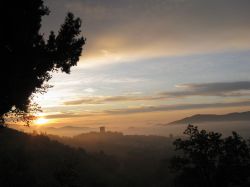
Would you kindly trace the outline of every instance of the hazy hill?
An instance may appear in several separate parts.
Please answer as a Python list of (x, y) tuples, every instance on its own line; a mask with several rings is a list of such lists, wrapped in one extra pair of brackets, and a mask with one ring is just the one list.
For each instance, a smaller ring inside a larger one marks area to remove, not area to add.
[[(113, 132), (99, 133), (95, 132), (83, 134), (70, 138), (55, 136), (40, 135), (36, 133), (28, 134), (12, 129), (4, 128), (0, 128), (0, 186), (9, 186), (42, 187), (46, 186), (51, 187), (78, 187), (82, 186), (87, 187), (128, 187), (132, 186), (136, 187), (147, 186), (165, 186), (166, 182), (170, 186), (172, 180), (171, 175), (168, 170), (161, 172), (161, 162), (168, 163), (169, 157), (174, 154), (173, 149), (168, 149), (172, 142), (172, 138), (161, 137), (157, 136), (127, 136), (120, 133)], [(74, 146), (75, 148), (69, 146)]]
[(249, 121), (250, 123), (250, 111), (246, 111), (248, 112), (236, 113), (231, 113), (223, 115), (207, 114), (200, 114), (194, 115), (190, 117), (183, 118), (183, 119), (172, 122), (167, 125), (182, 124), (195, 124), (207, 122), (221, 122), (244, 121)]
[(72, 148), (56, 141), (50, 139), (46, 136), (42, 135), (31, 135), (11, 129), (5, 128), (0, 128), (0, 186), (10, 186), (17, 187), (15, 186), (35, 187), (46, 186), (50, 187), (71, 186), (110, 186), (111, 183), (120, 186), (116, 183), (119, 178), (115, 173), (119, 166), (115, 159), (102, 153), (103, 154), (90, 154), (81, 149)]
[[(88, 152), (92, 153), (103, 152), (106, 154), (114, 156), (120, 164), (119, 175), (123, 176), (123, 184), (127, 187), (132, 186), (136, 187), (147, 186), (155, 186), (159, 181), (158, 177), (163, 175), (164, 180), (168, 180), (167, 178), (168, 174), (170, 177), (169, 171), (159, 172), (159, 168), (164, 160), (164, 164), (169, 162), (167, 161), (175, 155), (174, 148), (172, 144), (174, 139), (173, 137), (168, 137), (149, 135), (125, 135), (119, 132), (111, 132), (109, 131), (104, 133), (96, 132), (83, 133), (73, 137), (64, 137), (49, 135), (50, 138), (71, 146), (84, 148)], [(170, 182), (168, 181), (169, 185), (170, 187)]]
[(76, 147), (81, 147), (90, 152), (98, 152), (103, 151), (108, 154), (115, 155), (121, 157), (125, 157), (133, 153), (137, 152), (139, 153), (148, 151), (148, 155), (145, 155), (145, 157), (155, 154), (159, 157), (165, 155), (166, 151), (173, 149), (172, 143), (174, 139), (170, 137), (157, 136), (153, 135), (125, 135), (122, 133), (109, 131), (104, 133), (94, 132), (84, 133), (71, 137), (62, 137), (54, 135), (49, 135), (49, 137), (53, 139), (68, 145)]
[(82, 133), (87, 132), (95, 129), (88, 127), (84, 127), (68, 126), (64, 126), (62, 127), (56, 127), (58, 128), (52, 127), (42, 127), (38, 130), (46, 132), (48, 134), (53, 134), (67, 136), (72, 136), (76, 135), (80, 133)]

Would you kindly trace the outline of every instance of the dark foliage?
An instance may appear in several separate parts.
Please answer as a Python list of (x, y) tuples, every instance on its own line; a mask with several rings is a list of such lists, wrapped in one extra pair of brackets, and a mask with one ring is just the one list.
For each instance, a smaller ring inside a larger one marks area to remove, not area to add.
[[(119, 186), (126, 186), (124, 187), (133, 186), (149, 186), (158, 186), (158, 177), (162, 172), (158, 171), (162, 161), (164, 158), (169, 165), (168, 160), (174, 156), (173, 138), (149, 135), (124, 135), (118, 132), (111, 132), (109, 131), (105, 133), (101, 133), (95, 132), (85, 133), (72, 137), (61, 137), (53, 135), (49, 135), (50, 138), (71, 146), (76, 147), (83, 147), (86, 151), (94, 153), (95, 152), (103, 152), (114, 157), (119, 163), (119, 168), (116, 168), (116, 173), (113, 177), (120, 180)], [(164, 170), (164, 177), (169, 174), (169, 169), (168, 171)], [(169, 179), (167, 182), (170, 183)]]
[[(104, 187), (131, 187), (158, 186), (158, 173), (157, 171), (162, 159), (167, 157), (171, 154), (169, 149), (171, 145), (170, 139), (162, 137), (140, 136), (119, 136), (110, 134), (104, 135), (110, 137), (104, 137), (100, 134), (100, 140), (90, 144), (97, 148), (91, 153), (88, 149), (78, 148), (75, 143), (75, 148), (70, 147), (51, 139), (44, 135), (31, 134), (27, 134), (7, 128), (1, 128), (0, 133), (0, 186), (28, 186), (36, 187), (43, 186), (54, 187), (61, 186), (65, 187), (74, 186), (86, 186), (93, 187), (97, 186)], [(80, 140), (84, 145), (84, 138)], [(89, 134), (97, 138), (97, 134), (93, 135)], [(160, 145), (160, 142), (166, 146)]]
[(119, 181), (119, 177), (116, 173), (117, 168), (119, 168), (118, 162), (114, 158), (103, 153), (97, 154), (91, 154), (87, 153), (82, 149), (71, 148), (56, 141), (52, 141), (48, 137), (41, 135), (32, 136), (27, 134), (6, 128), (2, 128), (0, 132), (0, 186), (7, 187), (11, 186), (14, 187), (22, 186), (29, 187), (79, 187), (93, 187), (98, 186), (102, 187), (109, 186), (119, 186), (116, 181)]
[(38, 92), (44, 93), (49, 86), (45, 83), (51, 78), (51, 72), (60, 70), (66, 73), (70, 73), (70, 68), (76, 65), (82, 51), (82, 47), (85, 43), (85, 39), (82, 37), (78, 37), (80, 33), (81, 21), (79, 18), (75, 18), (72, 13), (68, 13), (58, 33), (56, 35), (52, 30), (47, 40), (40, 31), (41, 25), (41, 21), (42, 17), (49, 14), (48, 8), (43, 4), (43, 0), (26, 0), (24, 1), (5, 1), (1, 6), (2, 10), (1, 21), (0, 48), (2, 56), (1, 57), (0, 80), (1, 84), (0, 99), (0, 123), (4, 123), (4, 115), (10, 111), (25, 116), (26, 113), (35, 108), (30, 107), (32, 94)]
[(171, 162), (171, 168), (178, 172), (177, 174), (176, 183), (177, 186), (205, 186), (209, 187), (226, 186), (249, 186), (250, 168), (250, 146), (248, 142), (241, 137), (234, 131), (231, 136), (224, 138), (223, 139), (221, 133), (207, 132), (204, 130), (199, 131), (197, 127), (189, 125), (184, 134), (188, 136), (188, 139), (177, 139), (174, 143), (176, 150), (183, 151), (180, 155), (173, 158)]
[[(211, 187), (220, 186), (249, 186), (248, 180), (250, 164), (249, 147), (248, 142), (235, 133), (228, 137), (224, 138), (219, 133), (200, 131), (195, 127), (189, 126), (185, 133), (190, 138), (182, 140), (178, 138), (175, 142), (176, 149), (182, 152), (171, 160), (175, 153), (171, 144), (172, 140), (166, 137), (146, 136), (129, 136), (110, 132), (105, 134), (97, 133), (82, 134), (73, 138), (68, 138), (39, 135), (35, 133), (31, 135), (6, 128), (0, 129), (0, 186), (54, 186), (75, 187), (79, 186), (122, 187), (142, 187), (146, 186), (151, 187), (194, 186), (207, 186)], [(64, 145), (66, 144), (74, 146), (74, 148)], [(64, 142), (65, 144), (59, 143), (58, 141)], [(51, 138), (59, 140), (57, 141), (51, 139)]]

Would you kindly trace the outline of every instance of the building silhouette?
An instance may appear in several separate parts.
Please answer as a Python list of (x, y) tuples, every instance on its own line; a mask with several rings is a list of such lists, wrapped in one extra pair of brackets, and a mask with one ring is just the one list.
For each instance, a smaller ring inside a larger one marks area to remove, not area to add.
[(105, 128), (106, 127), (102, 126), (100, 128), (100, 133), (105, 133)]

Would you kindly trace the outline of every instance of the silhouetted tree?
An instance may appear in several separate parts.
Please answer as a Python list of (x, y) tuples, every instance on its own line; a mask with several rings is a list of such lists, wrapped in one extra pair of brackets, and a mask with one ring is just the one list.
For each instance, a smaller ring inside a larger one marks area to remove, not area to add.
[(235, 132), (233, 132), (231, 136), (223, 139), (221, 133), (207, 132), (204, 130), (199, 131), (197, 127), (189, 125), (183, 133), (188, 136), (188, 139), (183, 140), (178, 138), (174, 143), (176, 150), (180, 150), (183, 152), (178, 156), (174, 157), (171, 162), (171, 168), (179, 172), (176, 181), (177, 186), (206, 186), (210, 187), (217, 186), (249, 186), (248, 180), (250, 176), (250, 146), (246, 141)]
[(82, 47), (85, 43), (85, 38), (81, 37), (78, 37), (80, 33), (81, 21), (79, 18), (75, 18), (72, 13), (68, 13), (57, 34), (56, 35), (52, 30), (47, 39), (39, 32), (41, 27), (41, 21), (42, 17), (49, 14), (49, 9), (43, 4), (43, 0), (26, 0), (24, 1), (5, 1), (2, 5), (2, 15), (4, 9), (4, 14), (1, 20), (1, 28), (0, 45), (2, 57), (2, 61), (0, 71), (1, 90), (0, 93), (0, 124), (4, 124), (4, 118), (7, 113), (11, 111), (15, 114), (23, 116), (23, 120), (27, 120), (31, 119), (26, 114), (37, 107), (31, 105), (32, 94), (37, 92), (44, 93), (50, 86), (45, 83), (52, 77), (51, 72), (60, 70), (66, 73), (70, 73), (70, 68), (76, 65), (82, 51)]

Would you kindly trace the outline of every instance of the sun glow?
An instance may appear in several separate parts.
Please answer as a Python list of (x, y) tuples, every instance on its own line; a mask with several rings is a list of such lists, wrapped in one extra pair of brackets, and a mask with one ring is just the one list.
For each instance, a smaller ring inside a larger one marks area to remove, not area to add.
[(40, 117), (34, 121), (34, 124), (38, 125), (42, 125), (46, 124), (49, 120), (42, 117)]

